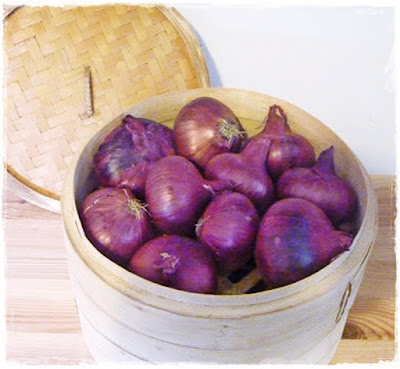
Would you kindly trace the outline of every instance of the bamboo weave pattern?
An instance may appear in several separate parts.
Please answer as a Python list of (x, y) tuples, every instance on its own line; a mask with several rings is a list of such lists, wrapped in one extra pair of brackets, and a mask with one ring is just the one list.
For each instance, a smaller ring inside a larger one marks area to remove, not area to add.
[[(153, 95), (199, 87), (198, 72), (188, 56), (188, 46), (159, 7), (148, 7), (117, 5), (113, 6), (68, 7), (22, 7), (13, 12), (4, 22), (4, 51), (6, 91), (5, 110), (6, 120), (4, 135), (5, 139), (7, 168), (28, 186), (50, 197), (59, 198), (67, 167), (73, 155), (85, 139), (106, 123), (136, 103)], [(90, 67), (91, 72), (94, 114), (88, 117), (85, 96), (85, 67)]]

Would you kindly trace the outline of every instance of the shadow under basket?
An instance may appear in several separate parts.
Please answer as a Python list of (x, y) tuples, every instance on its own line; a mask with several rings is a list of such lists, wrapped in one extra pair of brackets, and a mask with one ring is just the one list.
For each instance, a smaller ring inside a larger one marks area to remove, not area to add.
[[(69, 269), (84, 336), (89, 349), (96, 362), (135, 362), (256, 363), (304, 363), (327, 364), (332, 360), (343, 332), (348, 313), (354, 301), (375, 239), (377, 227), (377, 202), (368, 175), (358, 159), (340, 138), (322, 123), (303, 110), (283, 100), (250, 91), (223, 89), (195, 89), (182, 92), (156, 96), (136, 105), (99, 130), (75, 156), (69, 168), (64, 185), (61, 200)], [(359, 205), (356, 223), (357, 232), (350, 250), (342, 254), (317, 273), (290, 285), (270, 290), (234, 295), (208, 295), (185, 292), (155, 284), (133, 274), (114, 263), (98, 252), (85, 236), (77, 211), (85, 196), (94, 189), (92, 160), (97, 148), (108, 133), (121, 122), (122, 117), (127, 114), (152, 119), (171, 127), (178, 112), (188, 101), (201, 96), (215, 97), (232, 109), (250, 136), (261, 130), (260, 126), (271, 105), (278, 103), (286, 112), (291, 129), (309, 139), (318, 154), (331, 145), (335, 145), (335, 164), (338, 174), (350, 182), (358, 194)]]

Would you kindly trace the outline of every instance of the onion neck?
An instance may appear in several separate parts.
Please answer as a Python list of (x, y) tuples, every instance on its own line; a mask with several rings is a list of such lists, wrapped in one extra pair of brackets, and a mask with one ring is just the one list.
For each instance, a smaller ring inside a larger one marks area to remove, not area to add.
[(329, 176), (336, 175), (334, 163), (334, 148), (332, 145), (331, 147), (321, 152), (313, 168), (320, 176)]
[(240, 155), (241, 155), (244, 160), (252, 166), (258, 168), (263, 167), (264, 169), (267, 157), (272, 141), (267, 137), (262, 136), (254, 140), (250, 140)]
[(267, 117), (264, 122), (263, 133), (284, 134), (292, 131), (291, 130), (287, 122), (287, 117), (285, 113), (281, 107), (277, 105), (271, 106)]

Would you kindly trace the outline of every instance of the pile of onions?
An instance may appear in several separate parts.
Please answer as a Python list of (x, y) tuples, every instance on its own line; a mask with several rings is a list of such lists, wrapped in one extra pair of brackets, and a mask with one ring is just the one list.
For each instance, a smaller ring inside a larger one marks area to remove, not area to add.
[(99, 184), (86, 198), (79, 208), (82, 224), (87, 237), (100, 252), (129, 271), (154, 283), (189, 292), (211, 294), (243, 292), (264, 289), (280, 287), (300, 280), (316, 272), (350, 248), (354, 234), (344, 232), (343, 222), (350, 222), (354, 219), (357, 207), (357, 194), (348, 182), (335, 172), (333, 146), (321, 152), (316, 162), (314, 148), (308, 140), (290, 129), (286, 114), (279, 105), (270, 106), (262, 131), (250, 138), (231, 109), (220, 101), (209, 97), (200, 97), (184, 105), (175, 119), (173, 131), (156, 122), (128, 115), (102, 142), (94, 158), (94, 168)]

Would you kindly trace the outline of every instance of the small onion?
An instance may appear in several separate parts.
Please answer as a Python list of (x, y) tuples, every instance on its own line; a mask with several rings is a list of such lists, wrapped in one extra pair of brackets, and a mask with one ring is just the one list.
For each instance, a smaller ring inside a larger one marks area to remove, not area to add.
[(272, 288), (283, 286), (300, 280), (316, 272), (327, 265), (337, 256), (350, 248), (353, 238), (350, 234), (335, 229), (323, 210), (313, 203), (307, 200), (295, 198), (288, 198), (276, 202), (269, 208), (261, 221), (256, 241), (255, 257), (258, 271), (268, 286)]
[(94, 162), (95, 172), (100, 184), (105, 187), (112, 187), (127, 188), (131, 190), (138, 196), (143, 197), (146, 177), (149, 169), (154, 162), (165, 156), (175, 154), (173, 143), (172, 131), (168, 128), (156, 122), (142, 118), (136, 118), (130, 115), (123, 118), (122, 123), (118, 126), (107, 136), (95, 155)]
[(277, 184), (277, 193), (279, 198), (296, 197), (308, 200), (319, 206), (335, 224), (344, 221), (350, 220), (356, 209), (357, 205), (357, 194), (350, 184), (336, 174), (334, 163), (334, 147), (332, 146), (325, 151), (321, 152), (314, 166), (310, 168), (292, 168), (283, 173)]
[(285, 170), (292, 167), (311, 167), (315, 162), (315, 155), (314, 148), (306, 138), (291, 131), (287, 121), (287, 116), (281, 107), (277, 105), (270, 106), (268, 115), (263, 123), (264, 127), (261, 132), (251, 138), (251, 140), (256, 140), (261, 136), (265, 136), (271, 139), (272, 143), (270, 147), (266, 164), (268, 173), (275, 182)]
[(142, 246), (133, 256), (129, 263), (128, 270), (141, 277), (156, 283), (177, 289), (191, 292), (209, 294), (216, 293), (217, 287), (217, 269), (211, 253), (206, 247), (199, 242), (186, 237), (175, 235), (166, 235), (152, 239)]
[(195, 225), (207, 205), (215, 192), (221, 191), (230, 186), (230, 182), (220, 180), (212, 181), (205, 180), (193, 163), (181, 156), (167, 156), (156, 162), (149, 171), (146, 183), (146, 198), (153, 221), (160, 230), (165, 233), (170, 234), (193, 235), (195, 230)]
[(154, 230), (149, 215), (146, 210), (144, 205), (127, 189), (111, 188), (101, 188), (87, 195), (80, 208), (80, 215), (84, 230), (88, 238), (98, 250), (110, 259), (123, 266), (128, 262), (137, 249), (154, 236)]
[(233, 184), (234, 190), (243, 194), (251, 200), (262, 215), (271, 204), (274, 198), (274, 186), (270, 177), (266, 169), (266, 160), (271, 143), (270, 139), (266, 137), (259, 137), (259, 139), (254, 141), (250, 141), (241, 153), (225, 153), (217, 155), (208, 162), (205, 168), (205, 177), (208, 179), (221, 179), (229, 181)]
[(210, 159), (216, 155), (225, 152), (237, 152), (241, 149), (243, 141), (248, 137), (239, 121), (230, 108), (215, 98), (207, 97), (201, 97), (191, 101), (182, 108), (175, 120), (173, 130), (177, 153), (189, 159), (199, 167), (203, 168)]
[(255, 207), (249, 199), (240, 193), (227, 191), (215, 196), (204, 212), (196, 227), (196, 233), (200, 241), (211, 249), (217, 263), (218, 269), (221, 274), (228, 275), (237, 270), (248, 262), (253, 255), (255, 238), (257, 233), (259, 220), (258, 214)]

